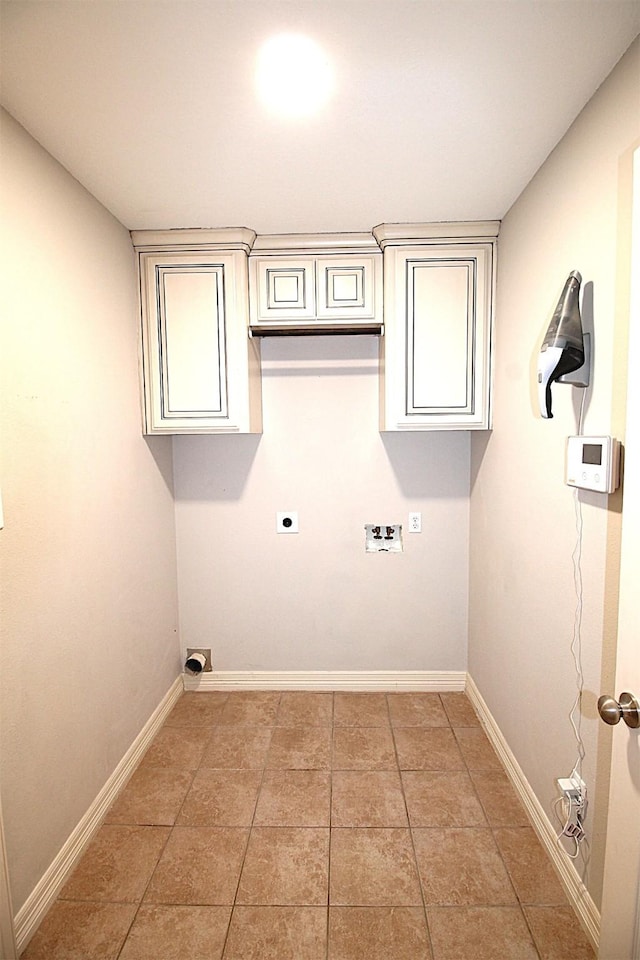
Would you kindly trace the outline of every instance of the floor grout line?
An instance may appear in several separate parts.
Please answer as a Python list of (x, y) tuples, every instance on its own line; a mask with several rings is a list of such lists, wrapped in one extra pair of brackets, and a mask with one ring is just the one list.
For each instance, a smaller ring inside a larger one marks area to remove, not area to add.
[[(436, 954), (432, 938), (422, 880), (419, 867), (417, 854), (415, 846), (415, 839), (410, 817), (403, 778), (395, 733), (395, 728), (391, 720), (391, 714), (389, 696), (387, 696), (387, 703), (389, 711), (389, 717), (393, 742), (401, 788), (406, 813), (410, 839), (416, 873), (419, 886), (425, 923), (427, 939), (431, 956), (433, 960), (437, 960)], [(441, 697), (437, 697), (442, 707)]]
[(238, 894), (253, 830), (254, 826), (256, 813), (267, 769), (268, 757), (275, 727), (282, 700), (282, 695), (280, 695), (274, 721), (274, 725), (270, 727), (271, 731), (268, 744), (264, 752), (260, 781), (257, 792), (252, 816), (247, 832), (247, 836), (232, 903), (226, 933), (222, 947), (221, 956), (221, 960), (223, 960), (227, 947), (237, 903)]

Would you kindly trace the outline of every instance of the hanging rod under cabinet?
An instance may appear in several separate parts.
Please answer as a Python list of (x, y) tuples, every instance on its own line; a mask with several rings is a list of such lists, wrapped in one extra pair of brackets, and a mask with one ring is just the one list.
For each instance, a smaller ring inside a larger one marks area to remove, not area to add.
[(379, 323), (363, 324), (319, 324), (315, 325), (271, 324), (249, 325), (249, 337), (280, 336), (307, 336), (330, 335), (369, 335), (382, 336), (384, 332), (384, 325)]

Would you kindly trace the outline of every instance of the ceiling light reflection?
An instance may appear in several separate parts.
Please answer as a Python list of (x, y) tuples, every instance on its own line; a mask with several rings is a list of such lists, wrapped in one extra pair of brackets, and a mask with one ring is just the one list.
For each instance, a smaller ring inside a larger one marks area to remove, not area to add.
[(305, 116), (318, 111), (330, 98), (334, 85), (333, 71), (326, 55), (316, 42), (303, 34), (282, 34), (269, 39), (260, 50), (256, 76), (258, 90), (260, 97), (270, 110), (280, 115), (293, 118)]

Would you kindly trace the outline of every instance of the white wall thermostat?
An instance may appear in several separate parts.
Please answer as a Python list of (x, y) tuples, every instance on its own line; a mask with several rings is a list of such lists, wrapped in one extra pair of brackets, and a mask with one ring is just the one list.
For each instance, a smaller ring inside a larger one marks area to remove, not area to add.
[(613, 493), (620, 484), (620, 442), (610, 436), (589, 437), (585, 436), (571, 436), (567, 438), (566, 481), (568, 485), (603, 493)]

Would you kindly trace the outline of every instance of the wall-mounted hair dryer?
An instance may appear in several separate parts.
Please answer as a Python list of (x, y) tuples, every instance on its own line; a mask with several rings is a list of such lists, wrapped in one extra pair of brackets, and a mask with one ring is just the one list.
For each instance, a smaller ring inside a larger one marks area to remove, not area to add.
[(538, 361), (537, 376), (540, 410), (542, 418), (552, 418), (551, 384), (585, 365), (585, 348), (579, 302), (580, 287), (582, 279), (579, 271), (572, 271), (567, 279), (543, 341)]

